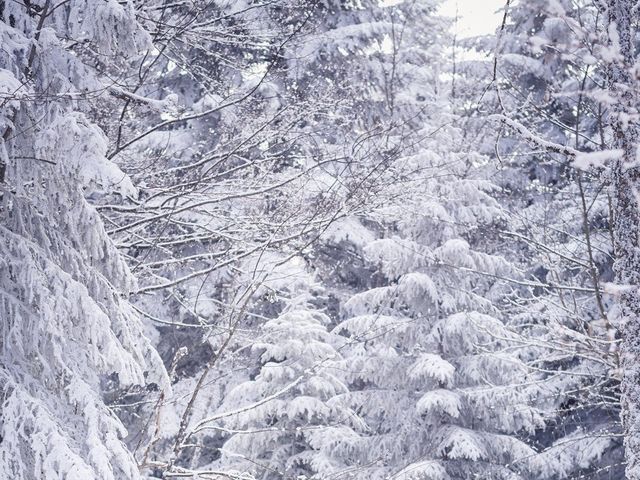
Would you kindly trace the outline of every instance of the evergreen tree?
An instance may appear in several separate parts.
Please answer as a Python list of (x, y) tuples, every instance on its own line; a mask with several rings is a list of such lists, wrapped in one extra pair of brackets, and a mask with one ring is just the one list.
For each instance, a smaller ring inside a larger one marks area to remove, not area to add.
[[(249, 471), (262, 478), (297, 478), (301, 476), (321, 478), (342, 472), (346, 465), (358, 465), (359, 457), (352, 445), (358, 438), (357, 429), (363, 424), (352, 410), (331, 403), (336, 396), (347, 392), (347, 387), (340, 379), (340, 370), (335, 367), (341, 359), (340, 350), (341, 338), (326, 329), (331, 319), (305, 302), (300, 305), (293, 305), (277, 318), (266, 322), (261, 329), (262, 334), (252, 347), (259, 365), (253, 368), (259, 371), (256, 377), (240, 384), (226, 395), (220, 409), (224, 418), (216, 422), (202, 421), (202, 429), (213, 428), (229, 434), (221, 449), (220, 463), (239, 471)], [(303, 301), (299, 296), (295, 302)]]
[(86, 199), (106, 194), (136, 195), (130, 180), (105, 157), (107, 144), (104, 134), (90, 121), (85, 102), (89, 100), (87, 92), (105, 89), (103, 70), (118, 71), (118, 62), (96, 68), (97, 55), (131, 57), (149, 38), (136, 21), (130, 4), (107, 1), (95, 10), (88, 2), (75, 1), (54, 5), (48, 1), (41, 4), (0, 2), (0, 90), (4, 96), (0, 113), (0, 220), (0, 316), (2, 328), (0, 382), (0, 471), (3, 477), (26, 479), (139, 479), (137, 464), (123, 441), (127, 431), (103, 401), (108, 389), (134, 385), (167, 384), (160, 359), (145, 338), (138, 318), (126, 298), (136, 284), (125, 262), (107, 236), (99, 215)]
[(409, 478), (524, 478), (545, 473), (536, 460), (535, 451), (518, 437), (532, 433), (542, 425), (542, 415), (532, 404), (538, 392), (536, 388), (513, 388), (530, 377), (526, 364), (515, 354), (519, 344), (502, 322), (500, 308), (510, 293), (497, 278), (518, 276), (513, 267), (502, 257), (482, 253), (473, 231), (501, 223), (501, 210), (490, 195), (492, 187), (488, 182), (465, 175), (465, 159), (438, 150), (438, 145), (448, 145), (456, 131), (450, 129), (421, 147), (427, 152), (410, 159), (429, 172), (429, 165), (438, 173), (415, 175), (401, 187), (406, 193), (397, 193), (397, 206), (376, 212), (372, 218), (385, 228), (378, 239), (368, 242), (363, 249), (364, 257), (380, 271), (384, 279), (382, 286), (360, 292), (343, 304), (343, 320), (334, 330), (349, 338), (350, 346), (343, 354), (349, 392), (339, 397), (340, 403), (359, 412), (368, 427), (368, 434), (359, 445), (362, 467), (354, 475), (364, 478), (384, 478), (395, 474)]

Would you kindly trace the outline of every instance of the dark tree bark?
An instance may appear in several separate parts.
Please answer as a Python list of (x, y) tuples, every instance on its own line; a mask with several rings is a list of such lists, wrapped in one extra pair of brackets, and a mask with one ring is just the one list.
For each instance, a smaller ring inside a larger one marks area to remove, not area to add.
[(636, 114), (632, 72), (635, 55), (633, 44), (634, 29), (632, 20), (633, 4), (632, 0), (608, 0), (608, 15), (611, 46), (619, 45), (620, 59), (609, 68), (609, 88), (618, 102), (612, 109), (611, 124), (613, 132), (613, 148), (620, 149), (625, 153), (612, 167), (612, 184), (615, 201), (615, 220), (614, 231), (616, 258), (614, 266), (617, 284), (625, 287), (619, 299), (620, 318), (622, 334), (621, 353), (621, 366), (623, 370), (622, 391), (622, 418), (625, 435), (625, 448), (627, 461), (626, 478), (632, 480), (640, 480), (640, 294), (638, 290), (640, 283), (640, 213), (639, 204), (640, 170), (636, 165), (638, 127), (634, 120), (629, 119)]

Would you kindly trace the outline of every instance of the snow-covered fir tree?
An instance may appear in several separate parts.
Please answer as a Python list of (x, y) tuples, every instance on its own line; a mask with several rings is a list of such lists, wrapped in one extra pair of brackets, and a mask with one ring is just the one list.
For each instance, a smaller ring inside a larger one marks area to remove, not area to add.
[(526, 364), (514, 353), (519, 345), (514, 335), (506, 328), (499, 308), (511, 292), (499, 278), (518, 277), (518, 272), (502, 257), (483, 253), (475, 233), (502, 221), (500, 208), (489, 194), (493, 188), (488, 182), (467, 176), (464, 157), (451, 157), (437, 148), (457, 133), (449, 130), (427, 147), (428, 151), (403, 160), (423, 166), (417, 171), (429, 171), (428, 164), (437, 169), (433, 176), (423, 173), (400, 185), (394, 197), (403, 201), (374, 213), (365, 223), (378, 225), (373, 231), (350, 233), (349, 237), (372, 238), (362, 244), (361, 254), (383, 276), (379, 286), (357, 293), (342, 305), (342, 321), (333, 329), (350, 340), (344, 354), (345, 381), (351, 390), (335, 401), (358, 412), (369, 428), (359, 443), (361, 467), (352, 475), (357, 478), (386, 478), (393, 474), (413, 478), (526, 478), (544, 474), (533, 449), (520, 439), (542, 426), (542, 415), (533, 405), (538, 392), (536, 388), (516, 388), (530, 377)]
[(342, 472), (347, 465), (358, 465), (357, 451), (345, 440), (345, 436), (354, 442), (358, 439), (357, 431), (365, 426), (353, 410), (332, 403), (335, 397), (349, 391), (341, 379), (341, 369), (336, 367), (342, 358), (340, 351), (344, 339), (328, 330), (331, 319), (311, 304), (321, 291), (298, 295), (279, 317), (265, 322), (260, 329), (260, 335), (252, 346), (253, 371), (257, 372), (231, 390), (225, 397), (218, 413), (201, 421), (197, 428), (217, 430), (226, 439), (221, 449), (220, 464), (241, 471), (253, 472), (257, 478), (322, 477)]
[(105, 71), (118, 72), (118, 61), (95, 66), (95, 54), (111, 59), (133, 57), (150, 39), (136, 21), (131, 3), (106, 1), (97, 8), (89, 2), (75, 1), (59, 3), (0, 2), (0, 89), (2, 96), (0, 115), (0, 319), (2, 334), (0, 345), (0, 474), (3, 478), (79, 480), (139, 479), (138, 466), (123, 440), (128, 432), (103, 400), (108, 390), (130, 385), (167, 387), (162, 362), (143, 334), (141, 322), (126, 298), (136, 285), (128, 267), (106, 233), (99, 215), (86, 199), (103, 195), (136, 195), (135, 189), (126, 175), (106, 158), (108, 140), (89, 117), (90, 93), (111, 88), (102, 75)]

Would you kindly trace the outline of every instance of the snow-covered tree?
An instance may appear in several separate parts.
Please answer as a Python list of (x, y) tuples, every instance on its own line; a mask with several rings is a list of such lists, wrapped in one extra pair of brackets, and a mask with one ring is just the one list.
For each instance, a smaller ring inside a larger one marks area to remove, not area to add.
[[(197, 428), (203, 431), (210, 429), (219, 431), (226, 439), (221, 449), (220, 463), (235, 470), (254, 472), (256, 477), (271, 478), (313, 476), (322, 478), (344, 470), (346, 465), (357, 465), (360, 459), (352, 445), (358, 438), (357, 429), (364, 425), (352, 410), (332, 403), (334, 397), (347, 392), (347, 387), (341, 380), (341, 371), (335, 367), (341, 359), (339, 351), (343, 339), (329, 331), (330, 317), (303, 303), (289, 307), (277, 318), (266, 322), (260, 329), (261, 334), (252, 346), (257, 364), (255, 377), (238, 385), (227, 394), (220, 408), (220, 412), (202, 420)], [(303, 301), (299, 296), (295, 302)]]
[(607, 80), (617, 61), (616, 44), (607, 40), (612, 26), (604, 2), (539, 2), (511, 2), (504, 24), (498, 33), (494, 71), (485, 99), (494, 106), (491, 121), (501, 123), (500, 138), (495, 145), (501, 172), (499, 181), (504, 187), (502, 203), (512, 211), (508, 235), (520, 242), (520, 263), (527, 272), (532, 285), (530, 291), (520, 298), (514, 314), (524, 341), (532, 344), (531, 363), (553, 394), (547, 395), (552, 407), (546, 418), (547, 428), (535, 436), (550, 464), (555, 464), (560, 477), (587, 474), (596, 478), (620, 477), (624, 468), (620, 418), (619, 384), (621, 377), (618, 337), (622, 324), (613, 304), (609, 286), (620, 259), (612, 234), (617, 222), (616, 203), (617, 188), (611, 188), (612, 176), (600, 167), (610, 158), (613, 141), (611, 89)]
[[(515, 388), (531, 376), (526, 364), (514, 353), (519, 347), (516, 337), (505, 327), (500, 308), (511, 291), (495, 278), (518, 277), (518, 272), (502, 257), (483, 253), (475, 234), (488, 226), (501, 224), (501, 210), (490, 194), (494, 187), (488, 182), (466, 175), (467, 165), (463, 156), (451, 155), (449, 142), (461, 132), (448, 128), (422, 147), (426, 150), (403, 160), (419, 173), (397, 187), (396, 204), (380, 210), (370, 217), (382, 228), (375, 232), (352, 232), (349, 237), (374, 238), (363, 243), (361, 251), (369, 264), (377, 268), (383, 279), (380, 286), (359, 292), (342, 305), (343, 320), (333, 329), (350, 340), (342, 353), (349, 392), (339, 396), (335, 401), (358, 412), (368, 427), (367, 434), (358, 444), (361, 466), (353, 475), (358, 478), (386, 478), (393, 475), (409, 478), (522, 478), (544, 474), (533, 449), (519, 438), (540, 428), (543, 418), (532, 404), (539, 393), (536, 388)], [(482, 157), (474, 157), (469, 163), (482, 162)]]
[(107, 390), (134, 385), (167, 385), (161, 361), (143, 334), (141, 322), (126, 298), (135, 287), (134, 279), (120, 254), (107, 236), (99, 215), (86, 199), (106, 195), (136, 195), (128, 176), (106, 158), (108, 143), (102, 131), (91, 122), (89, 103), (111, 87), (102, 74), (109, 70), (112, 74), (150, 40), (146, 32), (137, 24), (130, 2), (104, 1), (99, 6), (86, 1), (46, 2), (0, 2), (0, 90), (2, 97), (0, 116), (0, 322), (2, 333), (0, 344), (0, 475), (7, 478), (36, 479), (139, 479), (137, 464), (123, 441), (127, 431), (103, 400)]
[(620, 367), (622, 371), (622, 414), (626, 462), (625, 477), (633, 480), (640, 479), (640, 366), (638, 360), (640, 352), (640, 325), (637, 318), (640, 313), (640, 297), (636, 287), (639, 283), (640, 249), (639, 235), (640, 223), (640, 209), (636, 192), (640, 177), (637, 165), (638, 157), (638, 112), (636, 91), (638, 84), (637, 76), (633, 73), (638, 59), (636, 40), (638, 33), (636, 22), (637, 8), (632, 2), (623, 0), (609, 0), (607, 4), (607, 17), (608, 47), (613, 59), (605, 54), (603, 59), (608, 60), (608, 92), (611, 98), (603, 103), (610, 109), (609, 123), (612, 131), (612, 141), (606, 146), (613, 150), (600, 152), (614, 161), (611, 167), (611, 181), (615, 206), (614, 242), (616, 260), (614, 264), (615, 281), (624, 290), (619, 294), (617, 320), (622, 325)]

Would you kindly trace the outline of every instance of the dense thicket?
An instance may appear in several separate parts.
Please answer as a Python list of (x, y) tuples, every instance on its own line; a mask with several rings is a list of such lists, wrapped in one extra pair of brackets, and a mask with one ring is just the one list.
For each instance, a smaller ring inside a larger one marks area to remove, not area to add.
[(505, 206), (510, 210), (511, 225), (507, 234), (517, 241), (514, 246), (524, 254), (522, 265), (536, 285), (519, 303), (519, 327), (524, 341), (532, 341), (538, 346), (532, 354), (534, 367), (541, 369), (540, 378), (546, 378), (549, 401), (554, 406), (547, 419), (549, 427), (535, 439), (561, 465), (565, 475), (620, 476), (623, 468), (619, 415), (619, 380), (616, 323), (611, 312), (611, 297), (606, 295), (604, 285), (611, 281), (614, 256), (611, 233), (612, 203), (607, 177), (596, 170), (576, 168), (575, 151), (587, 152), (606, 148), (606, 109), (599, 100), (598, 91), (604, 86), (605, 67), (596, 61), (598, 47), (594, 43), (606, 26), (606, 20), (596, 3), (514, 2), (499, 40), (496, 76), (487, 97), (495, 106), (492, 121), (502, 129), (496, 141)]
[(639, 478), (637, 329), (638, 209), (636, 194), (636, 9), (630, 0), (510, 0), (495, 35), (460, 42), (451, 35), (453, 20), (439, 15), (439, 1), (315, 0), (196, 0), (164, 1), (0, 1), (0, 356), (0, 476), (29, 479), (231, 478), (236, 479), (502, 479)]

